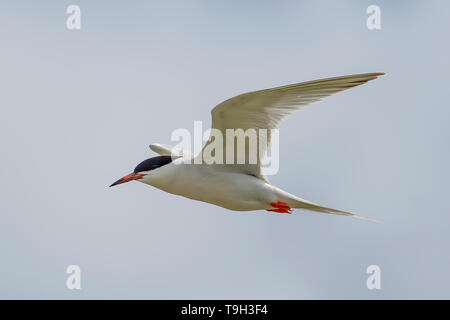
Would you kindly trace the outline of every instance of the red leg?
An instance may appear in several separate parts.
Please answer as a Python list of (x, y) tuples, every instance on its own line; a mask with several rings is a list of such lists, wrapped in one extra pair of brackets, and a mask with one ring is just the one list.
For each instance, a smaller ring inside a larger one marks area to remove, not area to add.
[(292, 213), (291, 207), (287, 204), (285, 202), (277, 201), (278, 202), (274, 202), (270, 203), (271, 206), (275, 208), (276, 209), (267, 209), (267, 211), (270, 211), (280, 213)]

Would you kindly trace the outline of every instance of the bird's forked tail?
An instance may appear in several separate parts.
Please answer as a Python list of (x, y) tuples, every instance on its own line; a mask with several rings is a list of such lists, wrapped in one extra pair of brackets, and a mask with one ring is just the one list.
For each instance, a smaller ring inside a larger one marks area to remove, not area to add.
[(341, 215), (352, 216), (356, 218), (368, 221), (375, 222), (379, 222), (379, 221), (369, 218), (362, 216), (349, 212), (331, 208), (322, 206), (297, 197), (294, 197), (290, 199), (289, 204), (290, 204), (292, 208), (304, 209), (316, 212)]

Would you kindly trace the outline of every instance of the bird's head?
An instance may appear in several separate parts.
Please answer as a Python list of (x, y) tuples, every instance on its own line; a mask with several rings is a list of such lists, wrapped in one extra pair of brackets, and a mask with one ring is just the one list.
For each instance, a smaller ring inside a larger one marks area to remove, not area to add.
[(138, 164), (132, 173), (125, 176), (113, 183), (110, 187), (127, 182), (134, 180), (141, 180), (145, 179), (145, 177), (149, 175), (151, 171), (161, 167), (169, 163), (173, 160), (171, 156), (156, 156), (158, 157), (153, 157), (145, 160)]

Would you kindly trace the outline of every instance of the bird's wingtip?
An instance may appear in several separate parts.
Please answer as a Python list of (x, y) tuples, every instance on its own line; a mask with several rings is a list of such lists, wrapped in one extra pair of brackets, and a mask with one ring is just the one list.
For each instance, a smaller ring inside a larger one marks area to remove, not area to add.
[(355, 214), (350, 215), (354, 217), (355, 217), (355, 218), (371, 222), (378, 223), (382, 223), (382, 221), (371, 218), (365, 217), (366, 216), (362, 216)]

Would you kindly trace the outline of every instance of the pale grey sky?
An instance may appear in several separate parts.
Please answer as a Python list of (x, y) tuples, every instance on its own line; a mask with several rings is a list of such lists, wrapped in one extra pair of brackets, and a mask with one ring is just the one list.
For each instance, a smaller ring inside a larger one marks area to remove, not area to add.
[[(0, 201), (0, 298), (167, 298), (238, 299), (367, 298), (448, 298), (450, 259), (448, 253), (450, 214), (446, 201), (449, 188), (449, 66), (450, 47), (448, 39), (450, 7), (449, 1), (162, 1), (81, 1), (3, 1), (0, 5), (1, 113), (0, 140), (2, 147)], [(313, 105), (287, 119), (280, 128), (280, 173), (269, 178), (273, 184), (311, 201), (382, 220), (382, 225), (350, 218), (297, 211), (292, 216), (265, 212), (241, 213), (178, 197), (136, 182), (110, 189), (109, 184), (131, 171), (138, 162), (154, 155), (147, 147), (150, 142), (170, 143), (170, 133), (177, 128), (192, 128), (194, 119), (210, 124), (210, 110), (220, 102), (239, 93), (318, 78), (365, 72), (387, 72), (386, 76)], [(370, 32), (366, 27), (366, 7), (375, 3), (381, 7), (382, 30)], [(82, 289), (70, 291), (65, 287), (67, 265), (78, 264), (82, 271)], [(66, 30), (67, 5), (78, 4), (82, 12), (82, 30)], [(371, 291), (366, 288), (366, 267), (374, 263), (382, 270), (381, 290)]]

